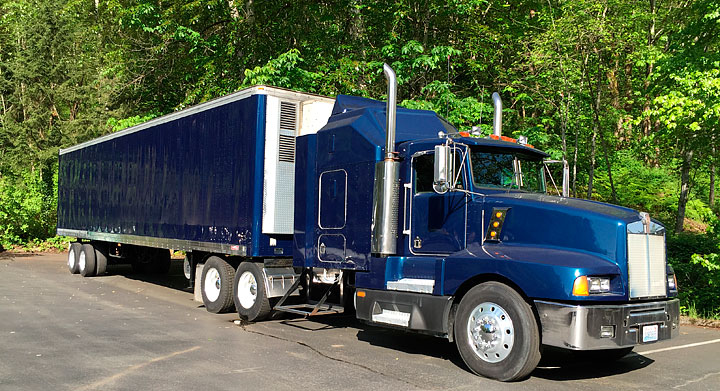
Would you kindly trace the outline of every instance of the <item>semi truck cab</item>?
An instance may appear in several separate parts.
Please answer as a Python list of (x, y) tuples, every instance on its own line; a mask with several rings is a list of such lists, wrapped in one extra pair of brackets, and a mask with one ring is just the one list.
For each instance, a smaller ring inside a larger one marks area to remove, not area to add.
[(496, 133), (490, 138), (476, 138), (460, 133), (433, 112), (398, 108), (362, 98), (338, 96), (329, 123), (315, 135), (299, 137), (296, 178), (307, 177), (296, 184), (294, 267), (307, 270), (339, 270), (352, 275), (353, 302), (357, 318), (367, 322), (440, 336), (456, 342), (464, 360), (475, 373), (502, 380), (515, 380), (529, 374), (539, 361), (542, 345), (574, 350), (595, 350), (610, 356), (623, 356), (636, 345), (670, 338), (678, 333), (679, 311), (674, 275), (665, 258), (665, 228), (644, 213), (610, 204), (551, 195), (547, 191), (547, 153)]

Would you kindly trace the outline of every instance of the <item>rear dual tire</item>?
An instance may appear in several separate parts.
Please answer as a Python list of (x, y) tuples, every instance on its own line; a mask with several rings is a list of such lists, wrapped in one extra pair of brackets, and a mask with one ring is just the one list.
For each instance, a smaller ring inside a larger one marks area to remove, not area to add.
[(98, 244), (75, 242), (70, 244), (68, 255), (68, 268), (71, 274), (80, 274), (84, 277), (88, 277), (92, 276), (105, 274), (107, 266), (107, 256), (104, 250)]
[(265, 287), (262, 268), (259, 264), (251, 262), (242, 262), (239, 266), (235, 274), (233, 290), (233, 299), (239, 315), (242, 319), (250, 321), (259, 321), (268, 318), (271, 313), (272, 309)]
[(221, 258), (216, 256), (210, 256), (204, 264), (201, 280), (201, 290), (203, 302), (207, 311), (213, 313), (220, 313), (229, 311), (233, 305), (233, 282), (235, 278), (235, 270), (228, 262)]
[(68, 259), (67, 264), (70, 274), (79, 274), (78, 262), (79, 264), (79, 256), (82, 249), (82, 243), (76, 242), (70, 244), (68, 252)]
[(78, 264), (78, 270), (80, 274), (84, 277), (88, 277), (96, 275), (96, 252), (94, 247), (90, 244), (86, 244), (81, 245), (81, 250), (79, 255)]

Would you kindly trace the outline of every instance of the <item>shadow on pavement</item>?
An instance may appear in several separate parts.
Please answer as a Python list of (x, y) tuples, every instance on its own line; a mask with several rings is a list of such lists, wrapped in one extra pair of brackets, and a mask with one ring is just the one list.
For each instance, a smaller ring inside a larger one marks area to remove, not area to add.
[(360, 329), (357, 334), (358, 340), (366, 342), (374, 346), (378, 346), (396, 350), (411, 354), (418, 354), (433, 357), (450, 361), (455, 365), (469, 371), (462, 360), (455, 345), (446, 339), (431, 336), (372, 326), (358, 321), (357, 326)]
[(530, 376), (551, 380), (561, 381), (590, 379), (611, 376), (630, 372), (647, 367), (655, 361), (639, 354), (631, 353), (617, 360), (611, 360), (594, 356), (588, 352), (572, 352), (551, 348), (546, 348), (543, 353), (543, 357), (537, 368)]
[(120, 275), (130, 279), (145, 282), (185, 292), (193, 292), (189, 287), (189, 284), (183, 273), (183, 259), (172, 259), (169, 272), (165, 274), (139, 273), (134, 272), (130, 264), (115, 264), (107, 266), (107, 271), (106, 275), (91, 277), (101, 279), (108, 276), (116, 275)]

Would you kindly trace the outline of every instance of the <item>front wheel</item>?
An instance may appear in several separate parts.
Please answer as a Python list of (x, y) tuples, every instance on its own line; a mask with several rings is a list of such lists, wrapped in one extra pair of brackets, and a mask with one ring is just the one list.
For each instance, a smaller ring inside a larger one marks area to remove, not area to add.
[(536, 367), (540, 359), (540, 338), (538, 326), (531, 307), (514, 289), (497, 282), (487, 282), (474, 287), (461, 300), (456, 313), (454, 328), (454, 334), (459, 353), (470, 370), (479, 375), (503, 381), (515, 381), (528, 376)]

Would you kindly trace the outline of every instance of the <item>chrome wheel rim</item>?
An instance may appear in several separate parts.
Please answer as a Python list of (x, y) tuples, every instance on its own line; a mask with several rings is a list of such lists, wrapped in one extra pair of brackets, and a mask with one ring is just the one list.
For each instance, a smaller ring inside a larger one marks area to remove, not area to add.
[(514, 339), (514, 330), (513, 323), (507, 312), (502, 307), (495, 303), (489, 302), (484, 302), (474, 308), (470, 313), (467, 324), (467, 333), (470, 346), (477, 356), (482, 360), (491, 363), (496, 363), (502, 361), (509, 355), (512, 350)]
[(256, 301), (257, 297), (257, 282), (253, 274), (249, 271), (245, 271), (238, 280), (237, 292), (238, 298), (242, 307), (246, 309), (252, 308)]
[(84, 251), (81, 251), (79, 255), (79, 261), (78, 259), (79, 265), (79, 269), (80, 271), (84, 271), (86, 267), (86, 255)]
[(211, 302), (215, 302), (218, 298), (222, 287), (220, 274), (216, 268), (210, 268), (206, 273), (204, 282), (203, 286), (206, 298)]
[(75, 253), (74, 249), (71, 248), (69, 251), (68, 256), (68, 266), (71, 270), (72, 269), (75, 267)]
[(186, 257), (185, 260), (183, 262), (183, 269), (184, 275), (189, 281), (191, 278), (191, 267), (190, 263)]

